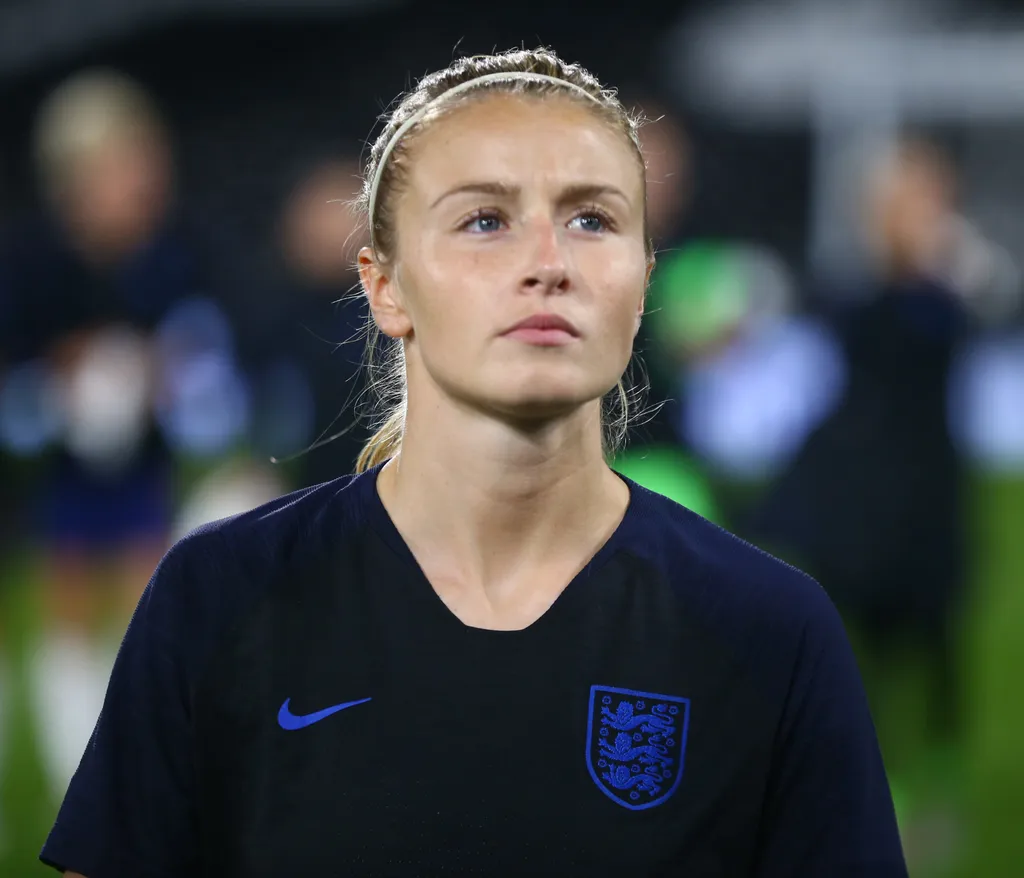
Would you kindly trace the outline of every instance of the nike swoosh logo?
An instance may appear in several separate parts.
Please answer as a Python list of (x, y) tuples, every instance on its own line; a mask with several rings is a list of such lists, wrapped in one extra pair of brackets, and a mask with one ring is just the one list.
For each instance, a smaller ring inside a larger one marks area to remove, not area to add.
[(309, 726), (345, 709), (371, 701), (371, 697), (355, 701), (335, 705), (313, 713), (301, 716), (293, 714), (290, 710), (290, 697), (281, 706), (278, 716), (278, 722), (281, 728), (287, 730), (297, 730)]

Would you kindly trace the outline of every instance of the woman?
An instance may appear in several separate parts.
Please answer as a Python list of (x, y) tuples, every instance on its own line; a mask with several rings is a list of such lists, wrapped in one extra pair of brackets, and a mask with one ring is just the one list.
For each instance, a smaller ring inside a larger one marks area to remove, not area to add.
[(45, 862), (90, 878), (146, 875), (498, 875), (905, 876), (888, 788), (857, 672), (835, 610), (814, 582), (669, 501), (622, 480), (605, 465), (605, 453), (622, 428), (601, 403), (618, 400), (653, 261), (645, 232), (644, 173), (633, 121), (591, 75), (543, 50), (463, 59), (423, 80), (397, 108), (372, 151), (364, 197), (373, 234), (358, 263), (375, 324), (396, 348), (398, 402), (360, 458), (362, 474), (305, 491), (192, 534), (162, 560), (126, 636), (96, 732), (42, 855)]
[(40, 470), (32, 497), (21, 507), (28, 537), (37, 547), (32, 579), (38, 585), (43, 624), (27, 667), (40, 753), (52, 791), (63, 794), (77, 766), (103, 700), (117, 645), (110, 632), (122, 633), (149, 576), (169, 545), (176, 460), (160, 416), (163, 376), (160, 339), (180, 305), (209, 288), (209, 277), (189, 219), (176, 200), (175, 166), (167, 122), (143, 86), (116, 71), (87, 68), (62, 81), (39, 106), (33, 130), (33, 149), (43, 208), (19, 229), (4, 259), (16, 308), (7, 349), (10, 368), (4, 409), (17, 411), (18, 385), (24, 411), (38, 413), (22, 422), (35, 436), (16, 450)]

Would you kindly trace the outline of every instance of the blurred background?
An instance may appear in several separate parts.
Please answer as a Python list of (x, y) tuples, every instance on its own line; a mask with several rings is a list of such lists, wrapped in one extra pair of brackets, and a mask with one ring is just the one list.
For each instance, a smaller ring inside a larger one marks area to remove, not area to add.
[(455, 54), (545, 44), (590, 68), (645, 115), (651, 225), (659, 255), (640, 343), (652, 402), (617, 468), (815, 574), (838, 603), (853, 638), (874, 710), (913, 876), (1024, 877), (1024, 158), (1024, 13), (1008, 0), (681, 0), (618, 4), (430, 4), (416, 0), (0, 0), (0, 876), (44, 875), (34, 860), (93, 725), (120, 635), (161, 553), (190, 527), (347, 472), (367, 431), (359, 416), (362, 307), (349, 266), (363, 233), (343, 202), (354, 195), (368, 136), (396, 94)]

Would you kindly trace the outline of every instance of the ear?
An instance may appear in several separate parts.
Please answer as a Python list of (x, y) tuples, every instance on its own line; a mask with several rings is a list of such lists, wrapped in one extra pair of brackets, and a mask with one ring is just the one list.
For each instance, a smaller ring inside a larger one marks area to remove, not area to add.
[(362, 247), (357, 258), (360, 281), (368, 302), (373, 319), (382, 333), (390, 338), (402, 338), (409, 334), (412, 328), (409, 316), (402, 304), (398, 289), (394, 279), (394, 274), (379, 263), (371, 247)]

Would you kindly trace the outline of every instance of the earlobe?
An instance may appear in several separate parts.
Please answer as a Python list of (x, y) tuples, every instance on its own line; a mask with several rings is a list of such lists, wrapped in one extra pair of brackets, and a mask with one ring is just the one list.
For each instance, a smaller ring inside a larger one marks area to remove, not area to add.
[(364, 246), (358, 253), (358, 266), (360, 281), (373, 318), (381, 332), (392, 338), (402, 338), (411, 331), (411, 323), (399, 297), (393, 274), (385, 270), (377, 260), (372, 249)]

